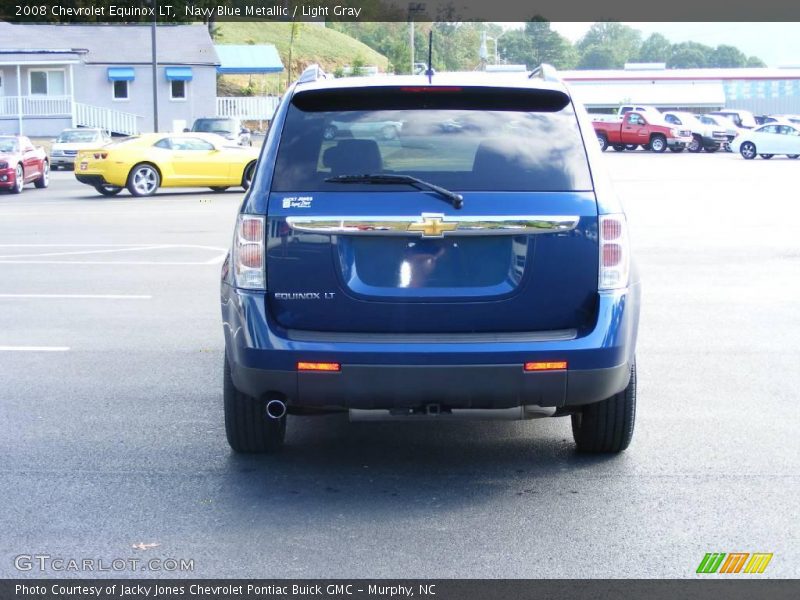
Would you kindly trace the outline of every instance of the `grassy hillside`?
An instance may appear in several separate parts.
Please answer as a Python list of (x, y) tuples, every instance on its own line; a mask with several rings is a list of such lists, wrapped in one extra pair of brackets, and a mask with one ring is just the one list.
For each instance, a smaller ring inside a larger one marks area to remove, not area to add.
[[(295, 38), (292, 56), (292, 76), (293, 80), (308, 64), (319, 63), (326, 71), (332, 71), (339, 67), (349, 65), (358, 58), (366, 65), (377, 65), (381, 71), (385, 71), (388, 65), (387, 58), (360, 42), (344, 34), (324, 27), (303, 23)], [(263, 44), (267, 43), (275, 45), (285, 66), (289, 64), (289, 49), (291, 33), (291, 23), (279, 22), (221, 22), (218, 26), (215, 44)], [(283, 74), (265, 77), (261, 75), (247, 76), (223, 76), (220, 82), (220, 93), (233, 94), (237, 88), (244, 88), (250, 85), (259, 93), (282, 93), (286, 85), (287, 75), (285, 70)]]

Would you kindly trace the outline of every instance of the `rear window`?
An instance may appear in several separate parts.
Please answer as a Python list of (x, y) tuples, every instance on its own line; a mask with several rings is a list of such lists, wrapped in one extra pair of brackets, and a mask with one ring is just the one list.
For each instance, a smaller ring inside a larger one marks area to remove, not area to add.
[[(344, 93), (314, 92), (297, 95), (290, 106), (281, 136), (272, 188), (280, 192), (376, 190), (371, 184), (350, 184), (345, 187), (325, 180), (334, 176), (375, 174), (408, 175), (457, 191), (572, 191), (593, 189), (586, 154), (574, 112), (565, 95), (558, 92), (492, 90), (475, 95), (454, 87), (418, 93), (416, 88), (400, 88), (373, 92)], [(413, 191), (414, 187), (386, 185), (381, 190)]]
[(235, 121), (228, 119), (199, 119), (195, 121), (192, 131), (210, 133), (233, 133), (236, 129), (236, 125)]

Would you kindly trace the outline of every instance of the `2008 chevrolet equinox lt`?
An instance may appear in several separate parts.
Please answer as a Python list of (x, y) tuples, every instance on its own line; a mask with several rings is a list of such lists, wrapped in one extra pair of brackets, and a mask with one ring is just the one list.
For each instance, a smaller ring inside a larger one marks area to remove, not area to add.
[(633, 432), (636, 396), (635, 350), (641, 289), (631, 261), (627, 219), (607, 180), (591, 123), (552, 68), (544, 65), (531, 73), (493, 75), (478, 73), (331, 79), (311, 66), (284, 95), (259, 158), (257, 173), (239, 212), (231, 249), (222, 269), (221, 300), (225, 341), (224, 404), (227, 439), (236, 452), (271, 452), (283, 445), (287, 416), (348, 411), (351, 419), (523, 419), (547, 416), (570, 416), (577, 449), (588, 452), (620, 452), (628, 446)]

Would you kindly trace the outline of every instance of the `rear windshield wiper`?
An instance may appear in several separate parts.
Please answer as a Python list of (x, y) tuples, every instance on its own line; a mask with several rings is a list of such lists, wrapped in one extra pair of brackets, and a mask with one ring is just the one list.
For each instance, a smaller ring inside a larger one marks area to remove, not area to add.
[(332, 177), (325, 179), (326, 182), (334, 183), (353, 184), (363, 183), (372, 184), (402, 184), (409, 185), (435, 192), (441, 197), (447, 200), (457, 209), (461, 209), (464, 203), (463, 196), (439, 186), (412, 176), (404, 175), (364, 174), (362, 175), (343, 175)]

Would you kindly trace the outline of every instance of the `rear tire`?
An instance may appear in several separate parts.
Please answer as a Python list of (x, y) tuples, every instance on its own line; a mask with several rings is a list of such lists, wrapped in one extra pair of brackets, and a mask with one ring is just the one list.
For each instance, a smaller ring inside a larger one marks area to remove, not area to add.
[(627, 448), (632, 438), (634, 428), (636, 409), (636, 368), (634, 360), (631, 370), (630, 380), (626, 388), (613, 396), (603, 401), (583, 406), (581, 411), (572, 415), (572, 425), (573, 435), (578, 451), (586, 453), (619, 453)]
[(790, 159), (797, 159), (800, 155), (796, 154), (790, 154), (786, 156)]
[(131, 170), (128, 179), (127, 187), (131, 195), (138, 197), (152, 196), (157, 190), (160, 185), (160, 174), (154, 165), (147, 163), (140, 163)]
[(46, 189), (49, 185), (49, 179), (50, 169), (49, 162), (45, 159), (42, 166), (42, 173), (40, 177), (34, 182), (35, 187), (39, 189)]
[(699, 153), (702, 149), (702, 138), (698, 135), (694, 135), (692, 140), (687, 147), (689, 152), (694, 153)]
[(717, 152), (720, 148), (719, 146), (708, 146), (704, 147), (705, 152), (709, 153), (713, 153)]
[(255, 161), (248, 164), (245, 168), (243, 172), (242, 181), (241, 185), (246, 192), (252, 184), (255, 173), (256, 162)]
[(103, 184), (95, 186), (96, 191), (105, 196), (114, 196), (120, 193), (123, 188), (119, 186), (115, 186), (106, 184)]
[(601, 151), (606, 151), (609, 146), (607, 138), (603, 135), (598, 135), (596, 136)]
[(625, 149), (625, 145), (617, 144), (616, 144), (612, 146), (615, 151), (620, 152), (624, 151)]
[(638, 145), (634, 144), (629, 144), (625, 145), (625, 150), (630, 151), (635, 151), (638, 147)]
[(223, 372), (223, 391), (226, 437), (231, 448), (238, 453), (270, 453), (275, 452), (281, 448), (285, 439), (286, 423), (286, 415), (278, 419), (272, 419), (266, 416), (266, 402), (246, 395), (235, 388), (231, 375), (229, 364), (225, 356)]
[(683, 152), (685, 148), (683, 147), (674, 146), (669, 148), (670, 151), (675, 153), (679, 153)]
[(760, 154), (761, 158), (765, 160), (769, 160), (770, 159), (775, 155), (773, 154)]
[(221, 193), (226, 191), (229, 188), (226, 186), (211, 186), (210, 188), (213, 192), (217, 193)]

